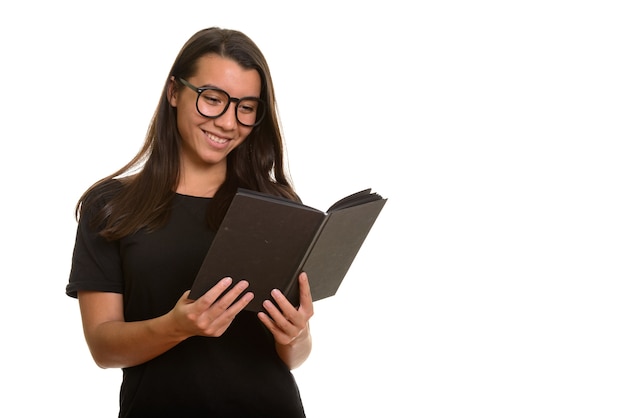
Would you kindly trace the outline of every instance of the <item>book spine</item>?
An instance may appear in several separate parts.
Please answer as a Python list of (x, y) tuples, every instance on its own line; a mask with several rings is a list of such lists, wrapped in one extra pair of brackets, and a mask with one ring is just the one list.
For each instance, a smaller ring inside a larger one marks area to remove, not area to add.
[(319, 237), (324, 229), (329, 218), (331, 214), (327, 213), (324, 218), (317, 230), (316, 233), (306, 251), (293, 275), (288, 283), (290, 284), (285, 290), (284, 295), (291, 301), (299, 301), (299, 282), (298, 277), (302, 271), (302, 269), (308, 259), (310, 254), (315, 246), (317, 242)]

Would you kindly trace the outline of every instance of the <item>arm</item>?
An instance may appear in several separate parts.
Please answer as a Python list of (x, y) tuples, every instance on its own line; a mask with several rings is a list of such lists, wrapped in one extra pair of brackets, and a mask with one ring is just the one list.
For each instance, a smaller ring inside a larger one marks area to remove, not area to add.
[(231, 280), (227, 278), (221, 281), (204, 295), (195, 301), (187, 299), (188, 291), (183, 294), (172, 310), (163, 316), (143, 321), (125, 322), (123, 314), (123, 295), (115, 293), (80, 291), (78, 296), (85, 338), (93, 358), (97, 365), (103, 368), (122, 367), (129, 367), (143, 363), (154, 358), (170, 349), (190, 336), (199, 335), (216, 337), (222, 335), (236, 316), (249, 302), (254, 296), (249, 292), (235, 303), (229, 306), (248, 286), (247, 282), (241, 281), (221, 298), (216, 300), (230, 286)]
[(281, 292), (276, 289), (272, 291), (272, 296), (278, 307), (267, 299), (263, 304), (268, 314), (259, 311), (259, 318), (274, 336), (277, 352), (279, 356), (290, 369), (294, 369), (300, 366), (308, 357), (312, 349), (312, 340), (309, 325), (309, 321), (314, 312), (308, 279), (305, 272), (299, 275), (300, 295), (300, 306), (296, 310)]

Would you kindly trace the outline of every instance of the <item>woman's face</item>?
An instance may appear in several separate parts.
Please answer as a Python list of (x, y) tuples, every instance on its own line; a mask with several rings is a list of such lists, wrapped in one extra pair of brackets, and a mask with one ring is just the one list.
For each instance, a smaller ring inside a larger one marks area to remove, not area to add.
[[(208, 168), (212, 166), (221, 166), (225, 169), (227, 155), (245, 140), (253, 128), (238, 123), (235, 113), (236, 104), (231, 102), (226, 113), (216, 118), (207, 118), (198, 113), (196, 108), (197, 92), (186, 86), (180, 86), (170, 97), (170, 104), (177, 109), (177, 126), (183, 141), (181, 155), (183, 167)], [(200, 88), (209, 86), (216, 87), (228, 93), (232, 98), (253, 97), (260, 97), (261, 89), (261, 80), (257, 70), (245, 69), (233, 60), (214, 54), (209, 54), (199, 59), (197, 65), (197, 72), (185, 80), (192, 85)]]

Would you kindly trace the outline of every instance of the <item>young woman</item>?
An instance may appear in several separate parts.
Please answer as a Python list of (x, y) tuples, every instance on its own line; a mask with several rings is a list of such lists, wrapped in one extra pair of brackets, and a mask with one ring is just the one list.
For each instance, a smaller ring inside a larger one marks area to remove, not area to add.
[(254, 296), (246, 290), (247, 282), (241, 281), (227, 291), (233, 279), (225, 278), (195, 302), (186, 297), (216, 230), (238, 186), (299, 200), (284, 171), (282, 138), (277, 117), (272, 79), (265, 59), (255, 43), (241, 32), (210, 27), (193, 35), (181, 49), (168, 76), (142, 150), (127, 165), (91, 186), (80, 198), (76, 210), (78, 226), (67, 295), (78, 298), (86, 341), (96, 363), (102, 368), (123, 368), (119, 417), (262, 417), (298, 417), (306, 415), (291, 370), (306, 360), (312, 347), (308, 323), (314, 312), (306, 274), (300, 276), (300, 304), (293, 307), (279, 291), (272, 292), (272, 300), (264, 301), (265, 314), (243, 310)]

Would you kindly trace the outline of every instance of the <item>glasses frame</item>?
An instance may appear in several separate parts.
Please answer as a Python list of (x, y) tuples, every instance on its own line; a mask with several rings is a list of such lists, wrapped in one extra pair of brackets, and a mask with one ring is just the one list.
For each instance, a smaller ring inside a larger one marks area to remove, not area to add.
[[(235, 116), (238, 123), (247, 127), (254, 127), (259, 125), (265, 116), (267, 105), (265, 101), (259, 97), (249, 96), (238, 98), (231, 97), (227, 92), (219, 88), (211, 86), (203, 87), (197, 87), (180, 77), (175, 77), (184, 85), (197, 93), (196, 104), (196, 109), (198, 113), (204, 117), (211, 119), (219, 118), (227, 112), (232, 102), (236, 104), (243, 100), (249, 99), (253, 99), (261, 103), (262, 113), (256, 117), (256, 121), (253, 125), (242, 123), (238, 116), (238, 107), (235, 105)], [(228, 99), (227, 103), (222, 112), (214, 116), (208, 116), (201, 112), (199, 106), (199, 100), (202, 93), (209, 90), (225, 94)]]

